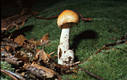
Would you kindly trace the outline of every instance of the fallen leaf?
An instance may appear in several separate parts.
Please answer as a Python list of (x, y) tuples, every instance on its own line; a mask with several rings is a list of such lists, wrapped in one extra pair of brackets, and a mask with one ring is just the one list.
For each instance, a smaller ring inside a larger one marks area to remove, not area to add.
[(14, 40), (14, 42), (15, 42), (21, 46), (22, 46), (24, 42), (26, 39), (23, 35), (21, 35), (17, 36)]
[(17, 51), (17, 53), (15, 53), (15, 57), (16, 57), (24, 62), (29, 62), (29, 58), (31, 58), (27, 55), (28, 54), (22, 51)]
[(49, 34), (47, 32), (40, 40), (41, 44), (44, 45), (42, 44), (47, 44), (49, 41)]
[(44, 62), (48, 62), (49, 60), (48, 54), (42, 49), (43, 50), (37, 51), (37, 54), (36, 54), (34, 59), (36, 60), (40, 60), (38, 61), (43, 60)]
[(5, 46), (5, 48), (8, 52), (11, 48), (10, 46)]

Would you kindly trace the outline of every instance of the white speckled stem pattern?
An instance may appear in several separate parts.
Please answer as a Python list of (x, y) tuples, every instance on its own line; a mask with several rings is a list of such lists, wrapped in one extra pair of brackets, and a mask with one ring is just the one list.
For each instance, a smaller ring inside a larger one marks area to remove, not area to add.
[(63, 28), (61, 34), (59, 47), (58, 45), (58, 64), (65, 65), (71, 65), (73, 63), (74, 57), (74, 52), (71, 50), (69, 50), (69, 36), (70, 28)]

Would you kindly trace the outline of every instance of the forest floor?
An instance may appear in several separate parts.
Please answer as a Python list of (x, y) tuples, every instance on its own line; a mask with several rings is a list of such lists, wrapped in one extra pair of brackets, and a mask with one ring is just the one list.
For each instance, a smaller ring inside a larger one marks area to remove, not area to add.
[[(79, 24), (71, 28), (70, 37), (70, 48), (74, 50), (75, 52), (76, 61), (80, 61), (82, 63), (78, 65), (84, 69), (89, 71), (97, 75), (102, 77), (105, 80), (127, 80), (127, 51), (127, 42), (122, 44), (117, 44), (118, 40), (119, 42), (123, 36), (127, 33), (127, 5), (126, 1), (110, 0), (78, 0), (80, 1), (74, 0), (67, 0), (59, 2), (58, 2), (49, 6), (45, 6), (48, 8), (44, 9), (44, 5), (43, 7), (40, 1), (35, 6), (34, 4), (33, 10), (39, 12), (39, 16), (48, 17), (57, 15), (62, 11), (66, 9), (70, 9), (75, 11), (81, 14), (85, 17), (87, 18), (88, 17), (92, 18), (92, 21), (88, 22), (80, 21)], [(26, 38), (29, 39), (33, 38), (37, 40), (39, 40), (44, 34), (48, 33), (49, 35), (49, 39), (50, 41), (47, 46), (44, 47), (44, 50), (48, 53), (50, 53), (54, 51), (56, 53), (53, 55), (57, 55), (57, 48), (59, 43), (61, 30), (56, 24), (57, 20), (57, 19), (48, 20), (38, 19), (34, 17), (30, 17), (23, 27), (25, 27), (29, 26), (31, 30), (24, 32)], [(62, 79), (65, 80), (97, 80), (89, 75), (82, 70), (75, 73), (62, 75)], [(115, 45), (108, 46), (109, 49), (103, 49), (98, 52), (97, 51), (103, 47), (103, 46), (109, 44), (113, 44), (111, 43), (116, 43)]]

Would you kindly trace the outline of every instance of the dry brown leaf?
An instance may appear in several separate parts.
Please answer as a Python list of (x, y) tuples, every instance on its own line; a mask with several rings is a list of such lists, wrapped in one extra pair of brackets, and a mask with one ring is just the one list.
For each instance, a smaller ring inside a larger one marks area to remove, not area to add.
[(11, 48), (10, 46), (5, 46), (5, 48), (8, 52)]
[(16, 57), (24, 62), (29, 62), (29, 58), (25, 52), (21, 51), (17, 51), (17, 53), (15, 53), (15, 57)]
[(33, 39), (29, 39), (31, 40), (28, 40), (30, 44), (36, 45), (37, 42)]
[(44, 62), (48, 62), (49, 60), (49, 58), (46, 52), (42, 49), (42, 50), (37, 51), (37, 54), (35, 56), (35, 60), (40, 60), (38, 61), (43, 60)]
[(25, 72), (22, 72), (21, 75), (24, 76), (25, 76)]
[(47, 44), (49, 41), (49, 33), (46, 33), (40, 40), (41, 44), (44, 45), (42, 44)]
[(44, 41), (49, 39), (49, 33), (47, 33), (40, 39)]
[(41, 42), (39, 41), (33, 40), (35, 39), (32, 39), (28, 40), (30, 44), (33, 44), (35, 46), (41, 45)]
[(14, 40), (14, 42), (15, 42), (21, 46), (22, 46), (25, 40), (28, 40), (22, 35), (17, 36)]
[(47, 32), (40, 40), (36, 41), (34, 39), (30, 39), (29, 42), (30, 43), (37, 46), (40, 45), (48, 44), (49, 40), (49, 34)]
[(36, 56), (35, 54), (34, 60), (38, 60), (39, 58), (40, 53), (39, 55), (39, 53), (40, 49), (36, 49)]

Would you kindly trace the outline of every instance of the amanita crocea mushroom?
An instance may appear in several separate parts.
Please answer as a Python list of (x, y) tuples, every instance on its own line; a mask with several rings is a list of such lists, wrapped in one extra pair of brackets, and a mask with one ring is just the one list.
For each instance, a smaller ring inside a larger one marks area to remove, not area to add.
[(73, 63), (74, 57), (74, 52), (73, 51), (69, 49), (69, 35), (70, 29), (73, 25), (74, 24), (78, 23), (79, 19), (79, 15), (75, 12), (71, 10), (64, 10), (58, 17), (57, 22), (58, 28), (59, 26), (62, 30), (60, 39), (60, 43), (58, 47), (58, 54), (57, 52), (58, 56), (58, 64), (65, 65), (71, 65)]

